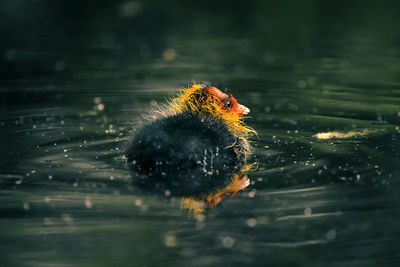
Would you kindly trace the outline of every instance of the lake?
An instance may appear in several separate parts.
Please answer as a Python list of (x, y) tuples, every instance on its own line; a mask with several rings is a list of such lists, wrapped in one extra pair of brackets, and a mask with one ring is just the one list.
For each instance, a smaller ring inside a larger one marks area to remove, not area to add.
[[(3, 1), (0, 5), (2, 32), (0, 71), (0, 258), (3, 266), (216, 266), (233, 264), (255, 266), (397, 266), (400, 262), (400, 253), (397, 245), (400, 240), (400, 167), (400, 1), (347, 1), (323, 2), (310, 0), (279, 2), (202, 1), (198, 3), (183, 1), (100, 1), (96, 3), (76, 1)], [(214, 207), (197, 214), (183, 207), (181, 198), (160, 196), (144, 192), (132, 185), (124, 152), (135, 130), (143, 119), (141, 114), (171, 97), (194, 81), (211, 81), (229, 89), (240, 102), (252, 110), (245, 122), (259, 133), (250, 139), (255, 152), (248, 160), (258, 166), (248, 173), (249, 185), (232, 197), (226, 197)]]

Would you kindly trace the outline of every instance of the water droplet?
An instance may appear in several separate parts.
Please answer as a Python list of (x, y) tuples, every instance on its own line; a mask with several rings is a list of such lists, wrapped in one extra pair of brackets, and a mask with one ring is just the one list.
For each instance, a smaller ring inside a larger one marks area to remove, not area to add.
[(164, 237), (164, 245), (167, 247), (176, 247), (177, 245), (177, 241), (175, 236), (169, 233), (167, 233)]
[(337, 234), (336, 230), (335, 229), (331, 229), (327, 232), (326, 237), (328, 240), (332, 240), (336, 238)]
[(129, 18), (133, 17), (137, 15), (141, 12), (142, 8), (142, 6), (140, 2), (138, 1), (130, 1), (123, 3), (120, 7), (119, 12), (120, 10), (120, 16), (125, 18)]
[(257, 224), (257, 220), (253, 218), (251, 218), (246, 221), (247, 226), (252, 227), (252, 228), (256, 226)]
[(297, 86), (302, 89), (306, 88), (306, 84), (307, 85), (305, 81), (304, 80), (300, 80), (299, 82), (298, 80)]
[(101, 98), (99, 97), (95, 97), (93, 100), (95, 104), (100, 104), (101, 102)]
[(249, 198), (254, 198), (256, 194), (256, 192), (254, 191), (252, 191), (248, 193)]
[(13, 61), (15, 59), (16, 55), (16, 50), (12, 48), (13, 49), (8, 49), (5, 53), (5, 59), (8, 61)]
[(30, 206), (28, 202), (25, 202), (23, 205), (23, 209), (27, 211), (30, 209)]
[(233, 247), (235, 243), (235, 239), (231, 238), (233, 237), (227, 236), (225, 237), (223, 237), (222, 240), (222, 245), (226, 248), (231, 248)]
[(142, 204), (142, 200), (138, 199), (135, 200), (135, 205), (137, 206), (141, 206)]
[(85, 204), (86, 208), (90, 209), (94, 206), (93, 205), (91, 201), (90, 197), (86, 197), (85, 202)]
[(309, 207), (308, 207), (304, 209), (304, 215), (306, 216), (310, 216), (312, 213), (312, 209)]
[(63, 214), (62, 213), (61, 218), (65, 223), (70, 224), (73, 222), (73, 218), (68, 214)]
[(176, 53), (175, 49), (173, 49), (169, 48), (169, 49), (164, 50), (163, 55), (162, 55), (164, 60), (167, 61), (173, 61), (176, 57)]
[(197, 221), (200, 222), (204, 222), (206, 218), (207, 217), (203, 214), (199, 213), (200, 214), (197, 214), (194, 216)]
[(101, 104), (101, 103), (97, 105), (97, 109), (100, 111), (103, 111), (104, 109), (104, 104)]
[(65, 70), (66, 66), (66, 63), (65, 62), (61, 60), (62, 61), (57, 61), (55, 64), (55, 70), (57, 71), (61, 71)]
[(44, 225), (49, 226), (53, 224), (53, 222), (51, 218), (45, 217), (43, 220)]

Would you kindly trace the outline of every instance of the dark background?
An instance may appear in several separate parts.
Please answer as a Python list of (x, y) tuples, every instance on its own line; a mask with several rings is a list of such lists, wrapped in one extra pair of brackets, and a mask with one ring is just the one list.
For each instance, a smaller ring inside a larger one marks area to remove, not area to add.
[[(223, 265), (320, 266), (398, 266), (400, 257), (398, 246), (400, 240), (399, 173), (400, 91), (400, 1), (105, 1), (69, 1), (7, 0), (0, 2), (0, 257), (3, 266), (219, 266)], [(211, 81), (229, 88), (238, 101), (251, 109), (247, 124), (257, 130), (258, 136), (250, 139), (255, 151), (250, 161), (257, 162), (258, 169), (249, 173), (250, 186), (199, 217), (180, 209), (180, 198), (167, 199), (144, 193), (131, 185), (124, 152), (134, 130), (142, 120), (141, 113), (170, 97), (193, 81)], [(350, 135), (343, 138), (317, 139), (315, 133), (336, 132)]]
[[(167, 48), (175, 49), (177, 56), (175, 60), (184, 64), (205, 65), (209, 68), (225, 67), (219, 72), (229, 72), (240, 66), (250, 72), (259, 74), (282, 64), (300, 59), (328, 57), (361, 60), (365, 57), (383, 57), (389, 59), (398, 56), (400, 3), (396, 1), (284, 1), (280, 2), (270, 1), (99, 1), (28, 1), (18, 0), (14, 1), (2, 1), (0, 8), (1, 22), (1, 76), (3, 84), (15, 85), (16, 80), (58, 79), (64, 81), (74, 75), (100, 71), (110, 75), (124, 72), (134, 79), (143, 80), (150, 74), (146, 71), (134, 71), (139, 66), (159, 60)], [(176, 75), (176, 69), (165, 66), (157, 77), (162, 78)], [(190, 79), (196, 73), (190, 66), (178, 74)], [(382, 72), (378, 64), (375, 71)]]

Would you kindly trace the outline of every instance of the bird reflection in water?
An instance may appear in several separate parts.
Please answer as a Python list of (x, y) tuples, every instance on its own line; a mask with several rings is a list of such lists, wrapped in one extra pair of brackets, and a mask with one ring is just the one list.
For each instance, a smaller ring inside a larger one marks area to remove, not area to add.
[[(131, 171), (132, 180), (134, 185), (146, 192), (151, 193), (159, 197), (164, 198), (177, 197), (181, 198), (181, 208), (189, 211), (195, 214), (201, 213), (213, 208), (219, 204), (224, 199), (233, 197), (240, 191), (246, 188), (250, 183), (247, 173), (253, 169), (256, 164), (244, 164), (240, 170), (235, 173), (229, 172), (217, 172), (212, 175), (212, 179), (203, 179), (211, 174), (204, 175), (201, 169), (197, 169), (191, 170), (191, 173), (179, 171), (170, 173), (165, 172), (162, 174), (158, 173), (139, 174)], [(165, 182), (173, 177), (175, 182), (171, 183)], [(238, 169), (236, 166), (232, 169)], [(192, 180), (197, 180), (196, 183)], [(197, 179), (195, 173), (198, 175)]]
[[(211, 209), (218, 205), (224, 198), (230, 198), (236, 195), (237, 192), (246, 188), (250, 184), (250, 180), (246, 174), (241, 172), (233, 175), (230, 182), (224, 187), (207, 194), (201, 194), (197, 196), (183, 197), (181, 201), (181, 207), (190, 211), (196, 214), (204, 212), (209, 209)], [(247, 165), (246, 169), (247, 168), (252, 165)]]

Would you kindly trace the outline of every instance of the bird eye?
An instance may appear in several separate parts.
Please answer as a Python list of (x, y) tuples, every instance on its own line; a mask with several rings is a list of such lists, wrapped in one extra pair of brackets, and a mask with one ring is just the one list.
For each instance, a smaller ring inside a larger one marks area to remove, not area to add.
[(230, 109), (232, 106), (231, 102), (228, 100), (225, 104), (228, 109)]

